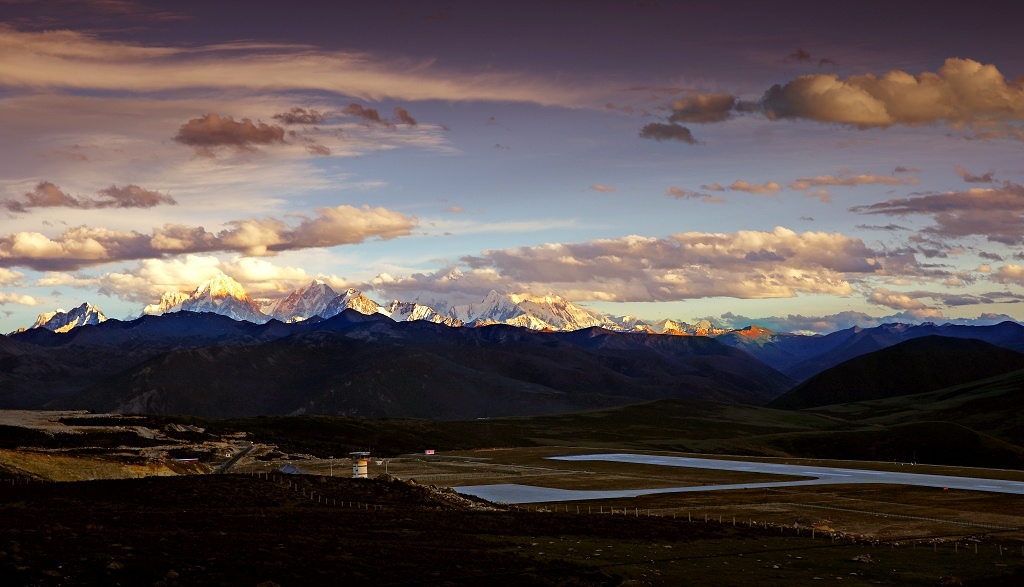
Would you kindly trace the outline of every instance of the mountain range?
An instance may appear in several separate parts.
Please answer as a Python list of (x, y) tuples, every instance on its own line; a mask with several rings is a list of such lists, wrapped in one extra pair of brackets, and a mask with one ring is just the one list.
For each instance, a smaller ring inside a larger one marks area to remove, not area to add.
[(450, 419), (565, 412), (671, 398), (702, 398), (762, 405), (791, 387), (792, 380), (747, 354), (706, 337), (685, 337), (613, 332), (594, 327), (570, 332), (542, 332), (503, 324), (459, 329), (423, 320), (397, 322), (380, 313), (364, 314), (348, 308), (331, 318), (314, 317), (290, 324), (274, 320), (258, 324), (211, 313), (179, 311), (127, 321), (111, 320), (59, 334), (39, 327), (0, 339), (0, 408), (54, 408), (190, 414), (215, 417), (325, 413), (370, 417), (408, 417)]
[[(501, 294), (493, 290), (477, 303), (453, 305), (444, 300), (432, 300), (430, 304), (395, 300), (385, 305), (372, 300), (359, 290), (349, 289), (340, 293), (319, 279), (280, 298), (260, 300), (252, 298), (236, 280), (223, 273), (197, 286), (192, 292), (170, 291), (163, 294), (157, 303), (148, 305), (143, 310), (143, 315), (158, 315), (180, 311), (217, 313), (234, 319), (260, 324), (273, 319), (287, 323), (307, 320), (313, 317), (330, 318), (349, 308), (364, 314), (381, 314), (397, 321), (423, 320), (455, 327), (503, 324), (538, 330), (570, 331), (599, 326), (608, 330), (691, 335), (713, 335), (726, 332), (705, 320), (692, 325), (676, 320), (663, 320), (650, 325), (633, 316), (616, 318), (577, 305), (556, 295), (534, 296), (523, 294)], [(66, 326), (62, 323), (49, 321), (51, 314), (42, 314), (33, 327), (54, 330), (59, 326), (67, 329), (87, 322)]]

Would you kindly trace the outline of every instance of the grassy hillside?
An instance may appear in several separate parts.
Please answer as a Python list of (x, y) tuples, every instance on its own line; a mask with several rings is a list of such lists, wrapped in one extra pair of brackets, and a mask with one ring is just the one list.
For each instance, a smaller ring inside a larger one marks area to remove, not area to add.
[(771, 402), (769, 406), (786, 409), (798, 409), (879, 399), (927, 392), (994, 376), (1024, 368), (1024, 355), (983, 341), (936, 336), (927, 336), (906, 341), (847, 361), (812, 377)]

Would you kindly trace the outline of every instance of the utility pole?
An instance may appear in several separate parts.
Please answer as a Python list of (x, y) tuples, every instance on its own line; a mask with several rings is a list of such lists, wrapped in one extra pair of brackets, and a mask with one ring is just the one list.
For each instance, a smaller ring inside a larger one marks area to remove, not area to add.
[(329, 456), (330, 462), (330, 476), (333, 477), (333, 461), (334, 457), (333, 456)]

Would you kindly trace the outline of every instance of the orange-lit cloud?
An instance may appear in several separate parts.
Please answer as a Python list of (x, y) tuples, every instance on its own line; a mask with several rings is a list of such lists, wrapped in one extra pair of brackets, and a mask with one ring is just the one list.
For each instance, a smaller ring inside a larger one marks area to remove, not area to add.
[(23, 266), (38, 270), (65, 270), (117, 261), (164, 257), (195, 252), (234, 251), (250, 255), (272, 255), (281, 251), (359, 243), (372, 238), (386, 240), (410, 234), (417, 219), (383, 208), (343, 206), (316, 209), (316, 216), (305, 218), (295, 226), (276, 219), (234, 221), (225, 223), (227, 228), (213, 233), (201, 227), (173, 224), (153, 229), (150, 234), (80, 226), (68, 229), (52, 238), (37, 232), (18, 232), (0, 236), (0, 267)]
[(995, 66), (968, 59), (949, 58), (937, 72), (924, 72), (915, 76), (903, 71), (893, 70), (880, 77), (870, 74), (842, 78), (834, 74), (805, 75), (784, 84), (774, 86), (766, 92), (761, 102), (763, 110), (770, 119), (805, 119), (851, 125), (863, 129), (904, 125), (915, 126), (942, 123), (957, 129), (969, 129), (979, 136), (1024, 138), (1024, 88), (1009, 82)]
[(579, 105), (587, 102), (593, 91), (572, 88), (531, 75), (510, 73), (462, 73), (444, 70), (427, 61), (384, 60), (362, 52), (320, 51), (311, 46), (274, 44), (226, 44), (198, 47), (142, 45), (105, 40), (99, 36), (65, 30), (26, 33), (0, 23), (0, 85), (28, 88), (58, 88), (111, 91), (156, 92), (198, 88), (237, 89), (264, 92), (298, 90), (324, 91), (373, 100), (392, 98), (410, 100), (470, 100), (531, 102), (546, 105)]

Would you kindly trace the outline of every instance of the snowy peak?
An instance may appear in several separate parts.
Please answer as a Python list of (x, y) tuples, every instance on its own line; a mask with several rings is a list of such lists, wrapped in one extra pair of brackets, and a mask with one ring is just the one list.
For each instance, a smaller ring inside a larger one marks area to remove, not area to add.
[(319, 315), (324, 318), (329, 318), (341, 313), (346, 309), (353, 309), (363, 314), (368, 315), (381, 312), (382, 308), (378, 303), (365, 296), (361, 291), (351, 288), (344, 293), (336, 296), (330, 301)]
[(269, 318), (261, 311), (259, 306), (236, 280), (222, 273), (201, 284), (190, 293), (178, 292), (167, 292), (163, 294), (159, 303), (147, 306), (143, 312), (147, 314), (159, 314), (178, 311), (203, 312), (210, 312), (226, 316), (236, 320), (242, 320), (255, 323), (265, 323)]
[(59, 333), (63, 333), (84, 325), (93, 325), (101, 323), (107, 320), (106, 316), (97, 308), (84, 302), (82, 305), (67, 312), (61, 309), (54, 312), (40, 314), (31, 328), (42, 328)]
[(454, 306), (449, 310), (449, 316), (467, 324), (482, 323), (505, 323), (509, 320), (525, 313), (510, 296), (500, 294), (492, 289), (480, 303)]
[(578, 306), (559, 296), (549, 295), (541, 297), (522, 295), (513, 295), (509, 297), (524, 313), (548, 324), (555, 330), (576, 330), (593, 327), (600, 327), (615, 330), (621, 328), (614, 321), (601, 313)]
[(536, 296), (521, 294), (504, 295), (492, 290), (480, 303), (455, 306), (449, 311), (449, 316), (470, 325), (505, 324), (538, 330), (555, 330), (564, 331), (577, 330), (596, 326), (616, 330), (622, 329), (616, 322), (600, 313), (578, 306), (556, 295)]
[(395, 321), (405, 321), (424, 320), (453, 327), (463, 326), (462, 322), (454, 318), (440, 314), (430, 307), (412, 302), (402, 302), (395, 300), (388, 305), (379, 310)]
[(313, 316), (320, 315), (338, 295), (331, 287), (318, 279), (311, 282), (308, 286), (297, 289), (286, 297), (273, 301), (262, 308), (263, 313), (284, 322), (293, 322), (303, 320)]

